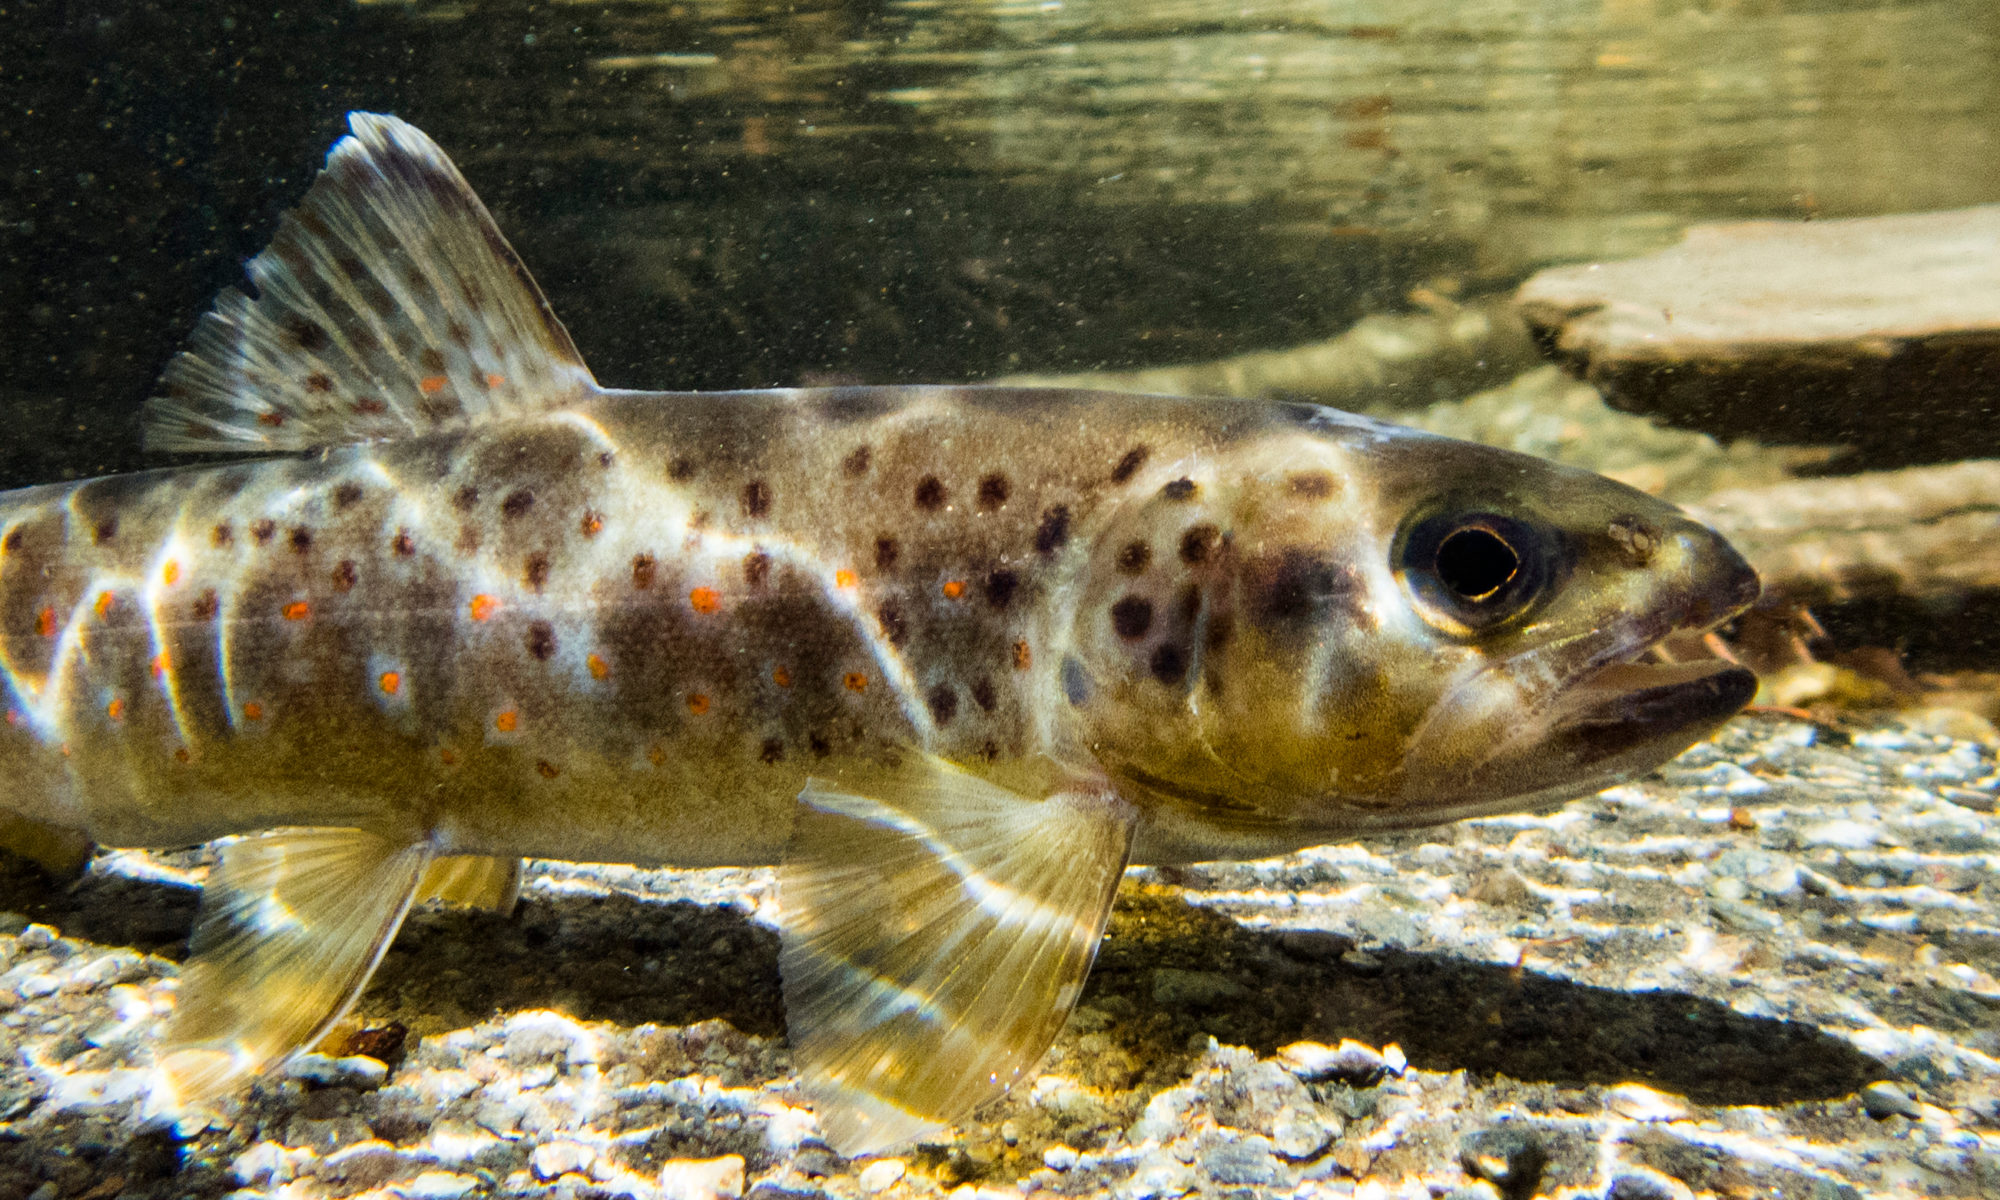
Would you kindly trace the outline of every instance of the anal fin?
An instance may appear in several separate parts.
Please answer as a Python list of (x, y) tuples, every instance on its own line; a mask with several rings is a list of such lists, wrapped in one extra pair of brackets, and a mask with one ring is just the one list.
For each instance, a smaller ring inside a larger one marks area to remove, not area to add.
[(311, 828), (274, 831), (227, 844), (208, 878), (160, 1060), (179, 1103), (207, 1101), (313, 1043), (344, 1013), (361, 991), (408, 910), (431, 854), (427, 843), (394, 840), (363, 830)]
[(1039, 800), (1017, 794), (929, 756), (884, 779), (853, 788), (810, 781), (779, 879), (783, 987), (794, 1054), (830, 1146), (849, 1156), (879, 1151), (957, 1121), (1033, 1068), (1059, 1031), (1082, 988), (1129, 852), (1135, 821), (1133, 809), (1107, 792), (1067, 791)]
[(519, 858), (502, 858), (479, 855), (448, 855), (434, 858), (425, 870), (417, 888), (415, 903), (435, 901), (451, 905), (487, 909), (503, 914), (511, 912), (518, 898), (522, 863)]

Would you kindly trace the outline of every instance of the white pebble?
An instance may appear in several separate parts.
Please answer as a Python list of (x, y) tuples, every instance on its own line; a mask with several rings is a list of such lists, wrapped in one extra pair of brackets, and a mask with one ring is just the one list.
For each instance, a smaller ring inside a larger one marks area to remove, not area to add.
[(538, 1177), (545, 1180), (552, 1180), (569, 1173), (583, 1171), (596, 1158), (593, 1148), (571, 1141), (554, 1141), (537, 1146), (530, 1156), (530, 1166)]
[(1079, 1156), (1076, 1150), (1060, 1143), (1050, 1145), (1043, 1151), (1042, 1160), (1048, 1168), (1058, 1171), (1067, 1171), (1076, 1166)]
[(871, 1194), (882, 1192), (903, 1178), (907, 1166), (899, 1159), (881, 1159), (870, 1164), (859, 1173), (858, 1182), (863, 1192)]
[(663, 1164), (658, 1175), (658, 1183), (662, 1193), (669, 1200), (718, 1200), (741, 1195), (744, 1187), (745, 1161), (739, 1154), (704, 1160), (686, 1159), (672, 1160)]
[(433, 1170), (424, 1172), (410, 1180), (395, 1186), (393, 1190), (396, 1194), (416, 1200), (455, 1200), (466, 1195), (480, 1185), (476, 1177), (444, 1171)]

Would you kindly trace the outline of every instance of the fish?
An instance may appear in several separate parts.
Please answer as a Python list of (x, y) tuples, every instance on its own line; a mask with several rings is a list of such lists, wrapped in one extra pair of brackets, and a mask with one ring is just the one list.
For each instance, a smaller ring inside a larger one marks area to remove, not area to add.
[(412, 905), (434, 900), (510, 908), (525, 858), (777, 869), (782, 994), (800, 1082), (829, 1147), (853, 1157), (939, 1134), (1034, 1068), (1078, 999), (1126, 866), (1267, 857), (1341, 839), (1559, 803), (1649, 771), (1717, 728), (1752, 697), (1755, 677), (1729, 662), (1664, 662), (1663, 640), (1715, 629), (1757, 598), (1758, 577), (1720, 536), (1657, 499), (1587, 472), (1304, 403), (942, 385), (646, 393), (601, 386), (485, 207), (435, 142), (396, 117), (356, 112), (305, 196), (167, 367), (144, 412), (147, 448), (207, 461), (0, 494), (1, 841), (13, 846), (216, 847), (157, 1059), (169, 1105), (211, 1105), (315, 1042), (354, 1002)]

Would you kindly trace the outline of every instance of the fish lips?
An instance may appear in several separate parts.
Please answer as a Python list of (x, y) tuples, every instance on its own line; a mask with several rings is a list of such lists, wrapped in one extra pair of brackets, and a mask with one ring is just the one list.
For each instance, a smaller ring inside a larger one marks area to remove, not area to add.
[(1572, 685), (1551, 735), (1550, 745), (1575, 765), (1622, 774), (1650, 770), (1716, 729), (1750, 702), (1759, 686), (1754, 672), (1722, 660), (1681, 663), (1617, 662), (1598, 668)]

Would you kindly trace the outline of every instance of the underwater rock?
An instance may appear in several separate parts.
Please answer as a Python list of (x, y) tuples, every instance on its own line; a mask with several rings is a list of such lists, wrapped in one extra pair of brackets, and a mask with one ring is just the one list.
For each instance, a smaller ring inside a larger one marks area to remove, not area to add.
[(1749, 222), (1695, 226), (1679, 245), (1644, 257), (1545, 270), (1522, 285), (1516, 302), (1545, 352), (1600, 389), (1615, 406), (1729, 438), (1848, 446), (1861, 466), (1950, 461), (2000, 452), (2000, 250), (2000, 205), (1961, 210), (1817, 222)]

